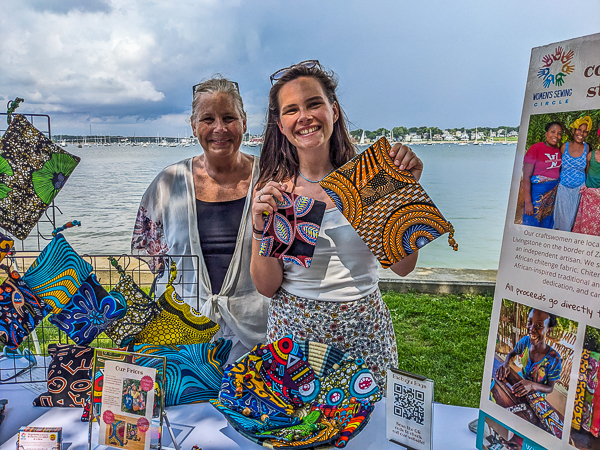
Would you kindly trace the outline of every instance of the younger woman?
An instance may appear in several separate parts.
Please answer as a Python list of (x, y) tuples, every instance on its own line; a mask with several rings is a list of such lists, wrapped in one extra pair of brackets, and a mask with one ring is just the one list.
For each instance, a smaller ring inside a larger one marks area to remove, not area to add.
[[(378, 287), (378, 262), (369, 249), (318, 183), (330, 172), (355, 157), (355, 151), (349, 139), (342, 111), (335, 92), (337, 83), (332, 73), (324, 71), (317, 61), (310, 61), (281, 70), (270, 78), (275, 82), (270, 92), (266, 131), (260, 163), (261, 173), (257, 184), (252, 208), (254, 239), (251, 273), (258, 291), (271, 299), (268, 316), (267, 341), (274, 341), (290, 333), (297, 339), (308, 339), (326, 343), (365, 360), (380, 387), (384, 386), (386, 370), (391, 366), (396, 367), (398, 361), (395, 336), (389, 311), (383, 302)], [(274, 258), (258, 256), (264, 226), (263, 212), (272, 213), (276, 208), (275, 198), (281, 201), (284, 190), (325, 202), (327, 208), (322, 222), (310, 268), (306, 268)], [(419, 179), (423, 165), (407, 146), (395, 145), (390, 154), (399, 168), (409, 170)], [(412, 271), (417, 261), (416, 252), (392, 266), (392, 270), (403, 276)]]

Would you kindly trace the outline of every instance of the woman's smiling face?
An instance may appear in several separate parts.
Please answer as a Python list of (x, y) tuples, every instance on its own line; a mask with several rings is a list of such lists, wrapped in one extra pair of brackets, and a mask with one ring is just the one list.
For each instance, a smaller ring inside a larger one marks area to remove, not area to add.
[(554, 124), (546, 131), (545, 136), (546, 141), (549, 145), (554, 147), (558, 146), (558, 145), (562, 138), (562, 129), (560, 125)]
[(221, 92), (215, 93), (203, 93), (201, 96), (197, 116), (192, 120), (196, 121), (193, 125), (194, 134), (198, 139), (205, 152), (209, 154), (224, 156), (230, 155), (238, 151), (242, 141), (243, 135), (246, 130), (246, 123), (237, 107), (235, 102), (231, 95)]
[(583, 124), (578, 127), (578, 128), (574, 130), (574, 140), (575, 142), (580, 144), (584, 142), (588, 135), (587, 124)]
[(547, 313), (536, 309), (532, 309), (529, 315), (527, 325), (527, 329), (529, 334), (530, 340), (532, 344), (536, 344), (544, 342), (546, 334), (549, 329), (549, 325), (550, 315)]
[(278, 125), (280, 130), (295, 147), (300, 151), (307, 149), (313, 150), (320, 147), (329, 151), (329, 141), (333, 132), (333, 125), (339, 117), (338, 106), (330, 103), (319, 81), (313, 77), (300, 77), (286, 83), (280, 90), (278, 95), (279, 113)]

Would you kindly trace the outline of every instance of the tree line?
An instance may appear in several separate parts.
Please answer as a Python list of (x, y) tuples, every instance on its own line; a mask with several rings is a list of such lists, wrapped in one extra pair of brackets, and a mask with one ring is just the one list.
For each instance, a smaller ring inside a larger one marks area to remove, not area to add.
[[(365, 130), (365, 138), (372, 140), (379, 136), (389, 136), (391, 131), (395, 137), (399, 138), (414, 132), (418, 135), (428, 137), (429, 135), (433, 136), (437, 134), (442, 135), (444, 131), (437, 127), (428, 127), (424, 126), (420, 127), (411, 127), (409, 128), (401, 126), (399, 127), (395, 127), (390, 130), (383, 127), (373, 131)], [(505, 130), (506, 134), (512, 131), (518, 131), (520, 127), (501, 126), (497, 127), (477, 127), (478, 132), (488, 135), (492, 132), (497, 132), (499, 130)], [(457, 131), (466, 132), (470, 134), (475, 132), (476, 128), (463, 128), (450, 128), (446, 129), (450, 134), (455, 135)], [(350, 135), (356, 139), (360, 139), (363, 133), (363, 129), (358, 129), (350, 131)], [(504, 135), (504, 131), (503, 131), (502, 136)]]

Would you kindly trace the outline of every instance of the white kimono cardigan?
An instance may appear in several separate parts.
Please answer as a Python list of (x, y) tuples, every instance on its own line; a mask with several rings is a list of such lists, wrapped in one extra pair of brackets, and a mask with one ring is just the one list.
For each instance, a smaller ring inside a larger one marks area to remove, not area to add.
[[(196, 258), (176, 258), (178, 273), (175, 288), (186, 302), (197, 308), (196, 297), (199, 288), (200, 312), (219, 324), (221, 328), (217, 335), (233, 341), (233, 346), (229, 361), (233, 360), (250, 350), (259, 342), (265, 342), (269, 299), (258, 293), (251, 278), (250, 267), (252, 244), (252, 220), (251, 211), (252, 189), (259, 176), (259, 158), (254, 157), (251, 187), (247, 194), (234, 252), (220, 292), (212, 295), (211, 283), (202, 253), (198, 229), (195, 193), (191, 158), (172, 164), (161, 171), (147, 189), (141, 201), (132, 240), (132, 253), (142, 256), (170, 255), (198, 255), (200, 268), (196, 270)], [(170, 271), (166, 268), (163, 278), (157, 284), (163, 291)], [(155, 261), (150, 261), (151, 269), (155, 270)]]

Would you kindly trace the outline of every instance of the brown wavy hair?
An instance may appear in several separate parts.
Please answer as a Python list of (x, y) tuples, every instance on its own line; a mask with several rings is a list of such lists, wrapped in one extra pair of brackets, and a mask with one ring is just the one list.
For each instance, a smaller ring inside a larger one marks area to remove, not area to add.
[(334, 168), (340, 167), (357, 154), (349, 138), (346, 123), (347, 119), (336, 96), (337, 78), (333, 72), (324, 70), (319, 64), (313, 67), (294, 66), (287, 71), (272, 87), (269, 94), (269, 104), (264, 135), (264, 141), (260, 158), (260, 174), (257, 184), (257, 188), (261, 188), (270, 181), (282, 182), (288, 180), (296, 181), (299, 171), (299, 161), (296, 147), (291, 144), (279, 128), (277, 122), (279, 118), (280, 108), (278, 101), (278, 95), (282, 87), (287, 83), (300, 77), (314, 77), (319, 81), (329, 101), (332, 105), (337, 103), (339, 110), (338, 120), (334, 123), (332, 135), (330, 139), (330, 161)]

